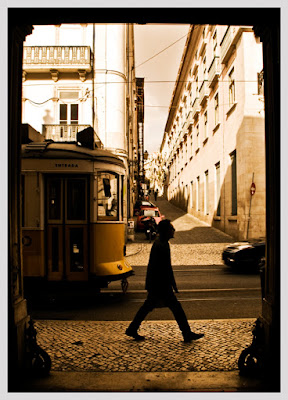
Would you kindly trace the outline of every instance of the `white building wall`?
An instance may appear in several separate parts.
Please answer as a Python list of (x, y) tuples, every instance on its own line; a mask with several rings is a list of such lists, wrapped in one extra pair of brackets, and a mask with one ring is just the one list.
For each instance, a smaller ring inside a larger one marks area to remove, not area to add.
[[(251, 212), (249, 237), (265, 236), (265, 155), (263, 105), (257, 95), (257, 75), (262, 69), (262, 45), (256, 43), (253, 31), (247, 27), (242, 31), (240, 27), (230, 28), (236, 35), (240, 32), (233, 51), (225, 64), (220, 64), (220, 76), (215, 86), (209, 89), (207, 102), (202, 105), (198, 118), (192, 120), (192, 132), (186, 128), (181, 119), (181, 110), (183, 95), (187, 96), (188, 106), (185, 111), (188, 115), (196, 95), (196, 86), (200, 87), (205, 77), (204, 70), (205, 66), (204, 61), (205, 54), (207, 71), (213, 59), (214, 51), (213, 35), (217, 31), (218, 50), (216, 54), (221, 56), (220, 43), (227, 27), (223, 26), (206, 26), (206, 34), (207, 46), (203, 45), (202, 27), (196, 27), (193, 32), (194, 38), (192, 46), (196, 43), (198, 70), (196, 67), (195, 50), (191, 60), (186, 77), (180, 67), (179, 76), (180, 81), (186, 80), (185, 88), (176, 99), (174, 89), (174, 98), (171, 103), (177, 107), (174, 117), (169, 116), (161, 148), (162, 152), (168, 149), (168, 159), (169, 179), (167, 192), (169, 200), (203, 221), (225, 231), (238, 239), (246, 239), (249, 214)], [(237, 169), (237, 215), (232, 215), (232, 192), (231, 153), (236, 150)], [(218, 203), (216, 177), (216, 165), (220, 162), (221, 209), (220, 216), (216, 215)], [(235, 102), (230, 104), (229, 97), (230, 73), (234, 69), (233, 76), (235, 83)], [(257, 188), (256, 193), (252, 199), (252, 206), (250, 210), (250, 188), (253, 171)], [(215, 122), (215, 97), (217, 93), (219, 100), (219, 119)], [(207, 111), (208, 118), (205, 135), (204, 115)], [(199, 125), (199, 136), (197, 141), (197, 125)], [(197, 199), (197, 187), (200, 195)], [(208, 186), (206, 176), (208, 170)], [(191, 138), (193, 145), (191, 152)], [(186, 160), (186, 147), (188, 156)], [(180, 115), (179, 122), (176, 118)]]
[[(105, 148), (127, 153), (126, 126), (126, 30), (126, 25), (102, 25), (94, 25), (95, 35), (94, 57), (95, 61), (95, 109), (96, 115), (94, 127)], [(92, 111), (93, 82), (91, 74), (86, 76), (86, 80), (82, 83), (77, 72), (64, 78), (60, 71), (58, 82), (54, 82), (49, 73), (41, 74), (39, 72), (30, 79), (23, 82), (23, 123), (28, 123), (42, 133), (42, 124), (59, 124), (59, 91), (64, 90), (79, 91), (79, 98), (75, 102), (79, 104), (79, 124), (89, 125), (93, 126)], [(31, 46), (37, 45), (46, 46), (77, 46), (81, 45), (90, 46), (93, 53), (93, 24), (64, 24), (60, 26), (35, 26), (32, 35), (28, 36), (24, 45)]]
[[(84, 84), (76, 79), (63, 81), (54, 82), (46, 79), (44, 80), (33, 80), (33, 82), (29, 80), (23, 83), (23, 115), (22, 119), (23, 123), (28, 123), (38, 131), (42, 133), (43, 125), (48, 124), (59, 124), (59, 108), (61, 103), (67, 103), (67, 101), (59, 99), (60, 93), (67, 90), (79, 93), (79, 97), (72, 102), (79, 104), (79, 125), (92, 125), (92, 115), (91, 111), (92, 107), (92, 95), (91, 80), (87, 80)], [(86, 91), (89, 91), (89, 96), (85, 96)]]
[(95, 63), (95, 78), (96, 88), (95, 93), (97, 101), (99, 136), (107, 148), (127, 150), (127, 144), (125, 139), (126, 123), (126, 117), (125, 113), (126, 107), (126, 73), (125, 69), (126, 61), (125, 56), (126, 52), (125, 25), (100, 25), (95, 27), (95, 48), (96, 52)]

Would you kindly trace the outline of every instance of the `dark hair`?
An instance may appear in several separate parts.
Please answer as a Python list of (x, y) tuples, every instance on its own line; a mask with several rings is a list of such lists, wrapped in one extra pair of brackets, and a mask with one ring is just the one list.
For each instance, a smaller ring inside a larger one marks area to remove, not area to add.
[(169, 219), (165, 219), (160, 221), (157, 227), (158, 229), (159, 234), (162, 234), (168, 231), (171, 225), (171, 221)]

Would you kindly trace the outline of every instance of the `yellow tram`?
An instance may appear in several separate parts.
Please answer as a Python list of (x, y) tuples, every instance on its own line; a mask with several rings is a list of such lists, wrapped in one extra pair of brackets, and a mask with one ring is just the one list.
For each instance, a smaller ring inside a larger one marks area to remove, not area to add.
[(51, 141), (32, 142), (22, 145), (22, 234), (24, 278), (26, 282), (40, 281), (51, 282), (90, 282), (98, 288), (106, 287), (110, 281), (121, 280), (122, 290), (126, 291), (128, 285), (127, 278), (134, 272), (125, 258), (125, 225), (123, 219), (124, 178), (125, 170), (123, 161), (113, 153), (99, 148), (89, 148), (77, 143), (58, 143)]

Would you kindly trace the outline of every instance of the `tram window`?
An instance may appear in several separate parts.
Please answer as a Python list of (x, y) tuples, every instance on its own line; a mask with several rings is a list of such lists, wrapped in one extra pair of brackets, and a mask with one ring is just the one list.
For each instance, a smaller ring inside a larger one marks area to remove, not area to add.
[(52, 230), (52, 271), (55, 272), (59, 271), (59, 228), (57, 227), (53, 227)]
[(84, 262), (83, 241), (83, 229), (81, 228), (73, 228), (71, 229), (70, 230), (70, 272), (80, 272), (84, 270)]
[(67, 182), (67, 220), (86, 220), (86, 195), (85, 180), (81, 179), (77, 179), (68, 179)]
[(108, 178), (103, 178), (103, 182), (105, 197), (111, 197), (111, 190), (110, 179)]
[(48, 192), (48, 202), (49, 200), (48, 209), (48, 216), (49, 220), (57, 220), (61, 219), (61, 181), (58, 179), (54, 179), (49, 181)]
[(118, 180), (118, 176), (114, 174), (106, 173), (100, 173), (98, 176), (98, 220), (118, 220), (119, 216), (118, 209), (119, 202), (118, 195), (119, 185)]

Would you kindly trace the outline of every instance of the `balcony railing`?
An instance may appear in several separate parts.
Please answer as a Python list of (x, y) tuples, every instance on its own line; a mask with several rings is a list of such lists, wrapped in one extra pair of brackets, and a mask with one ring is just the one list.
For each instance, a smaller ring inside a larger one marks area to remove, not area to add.
[(221, 47), (221, 63), (224, 64), (228, 61), (231, 55), (235, 49), (236, 47), (234, 40), (238, 27), (230, 26), (227, 29), (225, 34), (220, 45)]
[(192, 118), (195, 119), (195, 118), (200, 112), (200, 108), (199, 99), (197, 96), (194, 100), (194, 101), (192, 105)]
[(207, 99), (209, 95), (208, 81), (206, 80), (205, 79), (202, 83), (202, 84), (199, 91), (199, 104), (202, 106)]
[(73, 68), (87, 70), (91, 71), (91, 51), (89, 46), (24, 46), (23, 51), (23, 68), (25, 71), (41, 69), (42, 71), (46, 69), (51, 70), (49, 69), (65, 70)]
[(187, 115), (187, 131), (188, 131), (191, 125), (192, 125), (194, 121), (193, 119), (193, 115), (192, 110), (190, 110)]
[(194, 64), (191, 70), (191, 76), (195, 76), (197, 72), (199, 65), (199, 60), (195, 60), (194, 63)]
[(183, 123), (182, 132), (182, 137), (185, 137), (185, 134), (187, 134), (188, 128), (189, 126), (188, 121), (185, 121), (184, 125)]
[(43, 132), (42, 132), (45, 137), (46, 140), (51, 139), (56, 142), (63, 142), (76, 141), (78, 132), (90, 127), (90, 125), (63, 125), (45, 124), (47, 125), (43, 125)]
[(220, 74), (220, 66), (219, 57), (216, 57), (216, 55), (213, 59), (208, 71), (208, 75), (209, 87), (214, 87), (219, 78)]
[(206, 38), (202, 41), (199, 51), (199, 54), (201, 57), (204, 52), (206, 48), (208, 41), (208, 39)]

